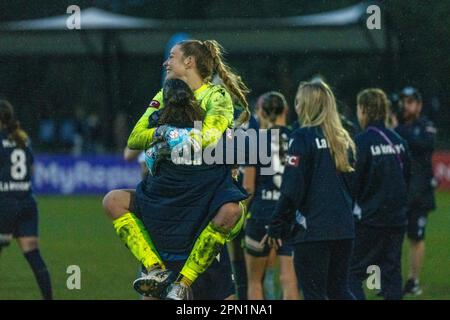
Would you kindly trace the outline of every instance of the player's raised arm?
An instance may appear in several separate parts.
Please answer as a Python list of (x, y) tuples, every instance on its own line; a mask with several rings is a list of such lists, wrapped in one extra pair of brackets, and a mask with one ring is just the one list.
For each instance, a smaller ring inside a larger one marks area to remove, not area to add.
[(136, 150), (144, 150), (148, 148), (152, 142), (155, 131), (155, 127), (150, 127), (149, 122), (149, 117), (162, 106), (163, 102), (162, 95), (162, 89), (153, 99), (150, 104), (145, 113), (143, 114), (134, 127), (128, 139), (127, 145), (129, 149)]

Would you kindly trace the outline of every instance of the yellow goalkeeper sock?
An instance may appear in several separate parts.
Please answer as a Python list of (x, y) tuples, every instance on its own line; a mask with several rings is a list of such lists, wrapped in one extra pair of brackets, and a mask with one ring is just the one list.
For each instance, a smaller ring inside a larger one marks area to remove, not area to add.
[(220, 252), (229, 236), (230, 232), (214, 225), (211, 221), (206, 228), (201, 233), (196, 241), (190, 254), (180, 273), (182, 277), (180, 282), (188, 286), (192, 285), (199, 275), (206, 271), (207, 268), (211, 265), (213, 261)]
[(227, 237), (227, 242), (231, 241), (232, 240), (237, 236), (244, 226), (245, 222), (248, 217), (246, 201), (240, 201), (239, 204), (241, 211), (241, 216), (237, 223), (236, 224), (232, 229), (228, 238)]
[(113, 221), (113, 225), (117, 233), (126, 246), (132, 253), (144, 266), (148, 270), (158, 266), (164, 269), (166, 269), (154, 245), (151, 240), (149, 235), (142, 223), (133, 213), (129, 212)]

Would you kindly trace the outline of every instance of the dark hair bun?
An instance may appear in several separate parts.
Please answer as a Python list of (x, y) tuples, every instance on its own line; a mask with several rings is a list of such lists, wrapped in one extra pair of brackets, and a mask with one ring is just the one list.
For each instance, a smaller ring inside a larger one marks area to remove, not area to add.
[(181, 108), (186, 106), (189, 105), (189, 104), (191, 97), (188, 93), (188, 92), (181, 90), (174, 90), (171, 95), (168, 99), (167, 103), (171, 106), (178, 108)]
[(165, 106), (180, 108), (190, 105), (191, 100), (195, 100), (194, 94), (188, 85), (183, 81), (179, 79), (169, 79), (165, 81), (163, 89), (163, 97)]
[(270, 117), (277, 116), (283, 113), (287, 105), (285, 97), (280, 93), (275, 91), (271, 91), (266, 93), (261, 96), (261, 106), (263, 111)]

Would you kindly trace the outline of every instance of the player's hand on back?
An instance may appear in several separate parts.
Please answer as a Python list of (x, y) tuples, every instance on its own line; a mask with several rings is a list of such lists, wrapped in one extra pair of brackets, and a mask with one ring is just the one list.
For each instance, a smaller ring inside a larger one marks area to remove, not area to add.
[(195, 134), (197, 130), (190, 128), (179, 128), (168, 125), (162, 125), (155, 130), (154, 139), (159, 141), (162, 139), (166, 142), (170, 150), (173, 150), (174, 148), (181, 149), (186, 146), (191, 147), (196, 151), (200, 148), (200, 144), (197, 141)]

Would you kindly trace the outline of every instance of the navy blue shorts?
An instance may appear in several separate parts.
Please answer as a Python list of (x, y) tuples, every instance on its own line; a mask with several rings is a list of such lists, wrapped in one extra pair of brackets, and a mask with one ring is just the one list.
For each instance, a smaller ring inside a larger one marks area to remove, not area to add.
[(25, 237), (38, 236), (38, 214), (37, 205), (34, 199), (9, 199), (5, 200), (0, 200), (0, 234), (5, 235), (12, 235), (16, 238), (21, 237)]
[[(231, 265), (228, 252), (225, 246), (218, 257), (206, 271), (198, 277), (192, 286), (194, 300), (223, 300), (235, 294), (235, 287), (233, 278)], [(168, 269), (178, 274), (182, 269), (186, 260), (179, 261), (163, 261)], [(142, 268), (142, 272), (145, 273), (145, 268)]]
[[(245, 231), (245, 251), (250, 255), (257, 257), (264, 257), (268, 256), (270, 252), (270, 248), (267, 242), (262, 247), (259, 243), (267, 233), (266, 227), (269, 221), (266, 221), (249, 218), (246, 222)], [(294, 248), (290, 244), (283, 243), (282, 247), (277, 250), (277, 255), (282, 256), (292, 256)]]
[(425, 239), (425, 233), (427, 222), (428, 212), (422, 209), (412, 209), (414, 208), (408, 210), (407, 215), (408, 219), (407, 232), (407, 236), (410, 240), (421, 241)]

